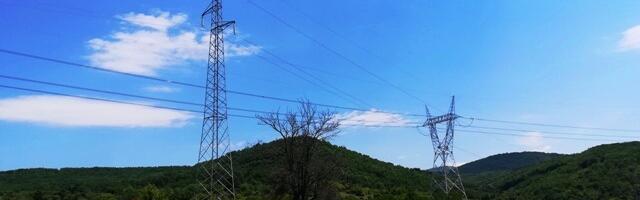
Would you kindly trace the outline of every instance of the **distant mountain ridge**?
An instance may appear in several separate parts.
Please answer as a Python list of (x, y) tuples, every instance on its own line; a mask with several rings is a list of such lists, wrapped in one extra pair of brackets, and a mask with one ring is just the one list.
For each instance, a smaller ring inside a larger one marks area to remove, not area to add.
[(478, 160), (470, 162), (458, 167), (459, 171), (464, 174), (475, 174), (488, 172), (503, 171), (510, 171), (537, 164), (544, 161), (562, 156), (562, 154), (553, 153), (535, 152), (514, 152), (510, 153), (505, 153), (494, 155)]

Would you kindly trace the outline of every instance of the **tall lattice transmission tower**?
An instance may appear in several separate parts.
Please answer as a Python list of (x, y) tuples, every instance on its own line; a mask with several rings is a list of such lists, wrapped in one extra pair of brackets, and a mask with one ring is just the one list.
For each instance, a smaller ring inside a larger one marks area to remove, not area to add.
[(226, 85), (224, 57), (224, 30), (228, 27), (234, 25), (235, 21), (223, 21), (221, 0), (212, 0), (202, 15), (203, 22), (205, 17), (210, 16), (210, 30), (207, 72), (203, 122), (198, 159), (198, 182), (202, 189), (202, 192), (196, 195), (197, 199), (216, 200), (231, 199), (235, 199), (234, 178), (232, 163), (232, 158), (228, 153), (230, 150), (230, 141), (227, 122), (228, 117), (227, 108)]
[[(455, 97), (452, 97), (450, 108), (448, 113), (438, 116), (432, 116), (429, 111), (428, 107), (425, 106), (426, 110), (427, 118), (423, 125), (429, 129), (431, 139), (434, 151), (433, 169), (437, 171), (438, 173), (435, 178), (435, 182), (441, 187), (446, 194), (448, 194), (454, 189), (459, 191), (464, 199), (468, 199), (462, 182), (461, 177), (455, 164), (455, 160), (453, 154), (453, 145), (455, 121), (459, 116), (455, 114)], [(438, 124), (446, 124), (446, 133), (442, 135), (438, 133)]]

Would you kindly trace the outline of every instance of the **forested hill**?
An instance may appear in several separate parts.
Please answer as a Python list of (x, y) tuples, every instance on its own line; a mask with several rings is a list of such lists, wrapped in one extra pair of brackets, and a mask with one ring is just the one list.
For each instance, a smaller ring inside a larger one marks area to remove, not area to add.
[[(340, 171), (339, 177), (336, 181), (336, 188), (340, 194), (341, 199), (442, 199), (445, 197), (432, 185), (433, 181), (429, 173), (416, 169), (411, 169), (378, 160), (363, 154), (349, 150), (344, 147), (335, 146), (322, 141), (320, 158), (327, 162), (333, 162), (338, 166), (336, 170)], [(269, 175), (277, 172), (276, 163), (281, 157), (279, 153), (280, 140), (271, 143), (261, 144), (234, 153), (234, 168), (240, 180), (239, 188), (242, 193), (251, 196), (259, 196), (268, 193), (272, 189), (269, 183)], [(335, 160), (328, 157), (337, 157)]]
[(551, 153), (535, 152), (516, 152), (512, 153), (505, 153), (494, 155), (478, 160), (465, 164), (459, 167), (459, 171), (464, 174), (474, 174), (490, 172), (503, 171), (510, 171), (537, 164), (543, 161), (561, 156), (562, 154)]
[(546, 161), (534, 166), (526, 167), (501, 178), (495, 185), (494, 196), (485, 196), (485, 199), (579, 199), (584, 200), (595, 199), (626, 199), (635, 200), (640, 199), (640, 142), (629, 142), (625, 143), (610, 144), (597, 146), (578, 154), (564, 156)]
[[(471, 199), (574, 199), (578, 200), (599, 199), (640, 199), (640, 141), (597, 146), (578, 154), (566, 155), (531, 153), (504, 154), (493, 156), (462, 166), (465, 187)], [(53, 169), (28, 169), (0, 172), (0, 200), (29, 199), (98, 199), (103, 200), (128, 199), (190, 199), (198, 189), (195, 183), (195, 169), (189, 166), (174, 167), (126, 168), (75, 168)], [(347, 149), (322, 142), (319, 161), (333, 163), (339, 175), (332, 181), (334, 197), (328, 199), (459, 199), (455, 196), (447, 198), (432, 185), (432, 175), (424, 171), (406, 168), (374, 159), (370, 157)], [(273, 178), (279, 171), (277, 164), (281, 158), (279, 141), (261, 144), (233, 153), (236, 188), (239, 199), (269, 199), (274, 192), (274, 185), (277, 180)]]
[[(0, 200), (15, 199), (190, 199), (198, 188), (195, 184), (195, 170), (191, 167), (181, 167), (123, 168), (74, 168), (52, 169), (26, 169), (0, 172)], [(411, 169), (380, 161), (345, 148), (332, 145), (326, 142), (321, 143), (321, 160), (328, 162), (332, 162), (336, 164), (339, 175), (337, 179), (332, 181), (338, 199), (442, 199), (445, 197), (431, 185), (432, 179), (428, 173), (417, 169)], [(281, 158), (279, 141), (262, 144), (258, 144), (252, 147), (232, 153), (236, 180), (236, 189), (239, 194), (237, 199), (265, 199), (273, 193), (274, 183), (273, 175), (278, 172), (276, 163)]]

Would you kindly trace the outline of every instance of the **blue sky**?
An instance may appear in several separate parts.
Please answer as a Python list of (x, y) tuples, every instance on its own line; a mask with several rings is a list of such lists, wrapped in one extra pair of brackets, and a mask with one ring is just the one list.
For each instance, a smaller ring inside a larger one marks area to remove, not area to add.
[[(594, 127), (640, 129), (638, 84), (640, 80), (640, 1), (441, 1), (345, 1), (301, 2), (286, 0), (254, 2), (318, 41), (426, 102), (436, 114), (446, 111), (451, 94), (457, 96), (457, 112), (463, 116)], [(207, 2), (143, 1), (110, 2), (106, 1), (0, 1), (0, 48), (71, 61), (109, 69), (193, 83), (204, 83), (206, 47), (199, 17)], [(0, 88), (0, 170), (37, 167), (133, 166), (188, 165), (196, 163), (200, 130), (201, 116), (188, 113), (53, 96)], [(424, 113), (423, 103), (374, 78), (268, 15), (246, 1), (224, 1), (224, 18), (237, 20), (236, 35), (227, 37), (228, 89), (293, 99), (307, 98), (315, 102), (405, 113)], [(199, 103), (203, 100), (203, 90), (138, 79), (4, 54), (0, 54), (0, 74)], [(559, 140), (547, 137), (546, 131), (634, 136), (638, 133), (550, 128), (474, 121), (472, 125), (532, 130), (521, 137), (458, 132), (455, 142), (457, 162), (463, 163), (496, 153), (518, 151), (540, 151), (574, 153), (598, 144), (637, 139), (614, 137), (583, 137), (602, 141)], [(344, 129), (332, 142), (386, 161), (410, 167), (429, 168), (432, 163), (432, 144), (414, 128), (390, 128), (350, 127)], [(241, 148), (259, 141), (271, 141), (276, 134), (254, 120), (233, 118), (229, 122), (233, 148)], [(260, 59), (270, 55), (264, 52), (271, 52), (314, 73), (316, 77), (372, 106), (339, 96), (290, 74)], [(201, 107), (157, 102), (55, 87), (0, 78), (0, 84), (197, 110)], [(230, 106), (272, 111), (293, 108), (297, 105), (229, 94)], [(359, 119), (386, 120), (399, 124), (424, 120), (396, 115), (338, 110), (341, 115)], [(256, 45), (244, 43), (243, 39), (251, 41)]]

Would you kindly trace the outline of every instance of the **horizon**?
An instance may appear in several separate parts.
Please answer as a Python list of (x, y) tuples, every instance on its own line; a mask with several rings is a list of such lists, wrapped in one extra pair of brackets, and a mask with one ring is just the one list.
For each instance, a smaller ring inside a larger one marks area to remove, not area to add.
[[(460, 115), (455, 125), (454, 155), (458, 165), (501, 153), (531, 151), (566, 154), (577, 153), (598, 145), (640, 140), (640, 105), (640, 93), (636, 92), (640, 73), (640, 1), (595, 2), (505, 1), (488, 4), (480, 2), (369, 2), (353, 1), (301, 2), (276, 0), (272, 1), (224, 1), (224, 19), (236, 21), (235, 34), (231, 31), (225, 33), (227, 84), (230, 113), (229, 124), (231, 150), (243, 149), (257, 142), (268, 142), (279, 138), (274, 131), (251, 118), (261, 113), (249, 110), (272, 112), (296, 109), (297, 104), (276, 99), (301, 100), (330, 105), (345, 125), (331, 143), (402, 167), (428, 169), (433, 167), (433, 148), (424, 126), (426, 105), (434, 116), (447, 113), (452, 96), (456, 97), (455, 112)], [(168, 2), (144, 1), (113, 3), (66, 0), (53, 3), (40, 1), (0, 2), (0, 25), (7, 28), (0, 35), (0, 141), (0, 171), (30, 168), (129, 167), (150, 166), (191, 166), (197, 162), (202, 122), (203, 89), (173, 83), (178, 82), (204, 84), (209, 34), (201, 26), (200, 16), (207, 2)], [(165, 82), (130, 76), (123, 73), (160, 79)], [(82, 97), (112, 99), (111, 103)], [(93, 89), (73, 89), (60, 84)]]

